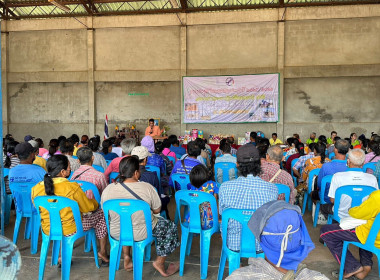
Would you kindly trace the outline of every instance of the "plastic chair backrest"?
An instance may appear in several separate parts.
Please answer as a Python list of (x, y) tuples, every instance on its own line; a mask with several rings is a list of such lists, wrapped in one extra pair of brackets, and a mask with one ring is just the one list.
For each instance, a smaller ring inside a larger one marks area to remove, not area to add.
[(374, 173), (375, 172), (376, 166), (376, 162), (371, 162), (364, 164), (363, 168), (362, 166), (363, 172), (367, 172), (367, 169), (371, 169)]
[(178, 174), (173, 174), (172, 173), (171, 178), (173, 182), (173, 185), (176, 186), (176, 182), (179, 185), (181, 190), (187, 190), (187, 186), (190, 182), (190, 179), (188, 174), (180, 174), (176, 173)]
[(233, 169), (235, 174), (235, 180), (237, 177), (237, 168), (235, 163), (229, 162), (219, 162), (214, 165), (215, 182), (216, 181), (217, 183), (217, 170), (220, 169), (222, 170), (223, 177), (222, 178), (222, 182), (225, 182), (230, 180), (229, 171), (231, 169)]
[(112, 161), (113, 160), (111, 160), (105, 160), (107, 165), (108, 167), (109, 165)]
[(98, 171), (104, 173), (104, 168), (102, 166), (96, 165), (92, 165), (93, 168)]
[(300, 158), (296, 158), (292, 160), (291, 165), (291, 175), (294, 176), (293, 173), (293, 168), (295, 164), (299, 159)]
[[(375, 243), (376, 239), (379, 234), (380, 230), (380, 214), (377, 214), (377, 215), (372, 226), (367, 238), (365, 245), (370, 247), (375, 248)], [(378, 249), (380, 249), (379, 247)]]
[(119, 173), (117, 172), (111, 172), (109, 176), (109, 181), (110, 179), (109, 183), (112, 183), (112, 180), (117, 178), (119, 175)]
[(139, 211), (143, 211), (144, 215), (147, 232), (147, 236), (146, 241), (150, 242), (153, 240), (152, 235), (152, 228), (151, 211), (149, 205), (144, 201), (133, 199), (116, 199), (112, 200), (109, 200), (103, 203), (103, 210), (106, 221), (109, 237), (113, 239), (110, 235), (109, 210), (111, 210), (120, 216), (120, 236), (119, 240), (125, 245), (126, 244), (132, 245), (133, 241), (134, 242), (132, 226), (132, 214)]
[(74, 217), (76, 228), (76, 234), (83, 234), (83, 229), (80, 211), (79, 207), (77, 202), (68, 198), (59, 196), (39, 196), (34, 198), (34, 203), (36, 207), (40, 220), (41, 218), (40, 207), (46, 209), (49, 213), (50, 227), (50, 231), (49, 235), (52, 240), (61, 240), (63, 236), (62, 224), (61, 222), (60, 211), (65, 208), (70, 207)]
[(78, 159), (78, 157), (73, 155), (72, 158), (77, 159)]
[(218, 211), (215, 197), (211, 194), (199, 191), (181, 190), (176, 193), (175, 197), (177, 208), (177, 212), (181, 214), (181, 205), (186, 205), (189, 209), (190, 217), (190, 221), (188, 225), (184, 225), (182, 222), (182, 219), (180, 219), (181, 226), (189, 227), (190, 232), (195, 233), (200, 233), (202, 229), (201, 224), (200, 205), (205, 202), (210, 202), (211, 209), (214, 219), (213, 227), (211, 229), (217, 230), (219, 225), (217, 217), (218, 217)]
[(324, 201), (324, 196), (326, 188), (327, 183), (331, 183), (331, 182), (333, 175), (327, 175), (322, 178), (321, 187), (321, 193), (320, 200), (320, 204), (325, 204), (328, 203)]
[(335, 156), (335, 153), (333, 152), (329, 154), (328, 157), (331, 161)]
[(11, 169), (7, 168), (3, 168), (3, 177), (6, 178), (4, 177), (9, 176), (9, 170)]
[(175, 162), (176, 162), (175, 158), (171, 156), (167, 156), (167, 157), (172, 163), (174, 167)]
[(16, 201), (16, 210), (23, 213), (23, 216), (27, 216), (32, 215), (32, 213), (36, 211), (33, 205), (31, 198), (31, 189), (38, 183), (34, 182), (10, 182), (9, 186), (11, 190), (13, 196)]
[(285, 201), (289, 203), (290, 197), (290, 190), (289, 186), (282, 184), (276, 183), (275, 185), (277, 186), (278, 190), (278, 194), (284, 194), (285, 196)]
[(255, 210), (247, 209), (228, 209), (222, 212), (222, 250), (228, 253), (232, 254), (237, 252), (230, 250), (227, 246), (227, 232), (228, 222), (230, 218), (240, 223), (242, 226), (240, 242), (240, 257), (246, 257), (244, 258), (252, 257), (256, 257), (256, 241), (255, 237), (252, 232), (248, 227), (248, 223), (251, 217)]
[(146, 170), (153, 172), (156, 172), (159, 182), (161, 182), (160, 177), (160, 168), (156, 166), (151, 165), (147, 165), (145, 166)]
[(350, 197), (351, 197), (352, 201), (351, 202), (351, 207), (355, 207), (361, 205), (365, 197), (370, 195), (372, 192), (378, 190), (374, 188), (369, 186), (361, 185), (348, 185), (346, 186), (342, 186), (337, 189), (335, 193), (334, 210), (334, 212), (333, 219), (339, 222), (340, 222), (339, 212), (339, 208), (340, 202), (342, 195), (346, 195)]
[(317, 177), (320, 171), (320, 168), (316, 168), (312, 170), (311, 170), (308, 175), (308, 183), (307, 181), (308, 189), (308, 193), (312, 193), (311, 192), (313, 189), (313, 180), (316, 175)]
[(85, 192), (89, 190), (91, 190), (93, 194), (96, 201), (100, 204), (101, 197), (100, 196), (99, 191), (95, 184), (94, 184), (90, 182), (79, 180), (74, 180), (72, 181), (78, 183), (83, 191)]

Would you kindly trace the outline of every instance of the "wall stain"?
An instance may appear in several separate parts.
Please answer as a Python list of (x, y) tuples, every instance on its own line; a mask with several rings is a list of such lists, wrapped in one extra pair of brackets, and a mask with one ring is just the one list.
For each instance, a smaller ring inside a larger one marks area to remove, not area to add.
[(320, 106), (312, 105), (311, 101), (311, 97), (304, 91), (303, 91), (300, 90), (295, 93), (299, 95), (299, 99), (302, 100), (304, 100), (304, 104), (308, 105), (308, 107), (311, 113), (315, 115), (319, 115), (321, 121), (324, 122), (330, 122), (333, 120), (333, 116), (331, 114), (327, 113), (326, 114), (326, 109), (321, 108)]
[(17, 98), (19, 94), (24, 92), (24, 89), (28, 88), (27, 84), (25, 83), (23, 83), (19, 90), (15, 93), (9, 97), (12, 98)]

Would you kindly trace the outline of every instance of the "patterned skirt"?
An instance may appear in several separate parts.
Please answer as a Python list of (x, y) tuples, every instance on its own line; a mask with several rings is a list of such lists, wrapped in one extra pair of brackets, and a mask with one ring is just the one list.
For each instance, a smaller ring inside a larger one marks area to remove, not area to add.
[(159, 217), (157, 223), (152, 232), (153, 237), (157, 237), (156, 247), (156, 251), (158, 256), (166, 256), (172, 253), (176, 248), (180, 246), (180, 243), (178, 235), (178, 230), (176, 225), (173, 221), (169, 220)]

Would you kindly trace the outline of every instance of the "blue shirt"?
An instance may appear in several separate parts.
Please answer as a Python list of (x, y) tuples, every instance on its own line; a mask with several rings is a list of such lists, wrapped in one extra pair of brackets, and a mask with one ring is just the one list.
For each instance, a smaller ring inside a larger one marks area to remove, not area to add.
[[(347, 170), (348, 169), (346, 160), (332, 160), (331, 162), (327, 162), (323, 164), (321, 169), (318, 175), (318, 179), (317, 183), (319, 194), (319, 198), (322, 195), (320, 191), (323, 177), (330, 175), (333, 175), (338, 172), (343, 172)], [(329, 196), (328, 198), (328, 196), (330, 185), (330, 183), (327, 183), (326, 185), (324, 197), (324, 201), (331, 204)]]
[(9, 181), (10, 183), (15, 182), (35, 182), (36, 184), (43, 180), (46, 173), (46, 171), (41, 167), (37, 165), (31, 164), (20, 164), (9, 170)]
[(115, 153), (111, 152), (109, 153), (108, 153), (105, 155), (104, 153), (100, 153), (104, 158), (106, 160), (111, 160), (111, 161), (115, 158), (119, 156)]
[[(201, 164), (197, 159), (193, 159), (193, 158), (188, 157), (183, 160), (186, 170), (184, 169), (182, 164), (182, 160), (178, 160), (175, 164), (172, 171), (171, 175), (176, 174), (186, 174), (190, 175), (190, 173), (193, 167), (197, 165)], [(171, 177), (170, 177), (169, 181), (169, 185), (173, 187), (173, 183)]]
[[(274, 200), (277, 200), (278, 194), (278, 190), (275, 184), (264, 181), (259, 177), (254, 177), (251, 173), (246, 177), (241, 176), (234, 180), (225, 182), (220, 186), (219, 193), (219, 212), (222, 216), (223, 211), (230, 208), (237, 209), (250, 209), (255, 210), (267, 202)], [(241, 223), (230, 219), (228, 226), (227, 239), (227, 245), (232, 251), (240, 251)], [(256, 249), (257, 251), (261, 250), (260, 244), (256, 240)]]
[(165, 174), (165, 163), (163, 159), (160, 155), (153, 153), (152, 152), (152, 156), (148, 157), (147, 161), (147, 165), (152, 165), (160, 168), (160, 172), (161, 174)]
[(155, 187), (158, 193), (161, 194), (160, 186), (159, 185), (159, 181), (156, 172), (147, 171), (145, 168), (145, 166), (141, 166), (140, 164), (140, 169), (141, 175), (139, 180), (150, 184), (154, 187)]
[(186, 155), (186, 149), (180, 146), (178, 147), (174, 147), (176, 146), (171, 145), (170, 150), (176, 154), (177, 156), (178, 154), (177, 158), (179, 158), (183, 156), (185, 153)]

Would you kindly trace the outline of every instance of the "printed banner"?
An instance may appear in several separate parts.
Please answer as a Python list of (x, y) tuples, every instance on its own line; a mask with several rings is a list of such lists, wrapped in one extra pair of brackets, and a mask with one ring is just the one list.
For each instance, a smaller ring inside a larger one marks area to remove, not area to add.
[(262, 75), (222, 76), (196, 77), (183, 77), (184, 119), (184, 123), (233, 123), (256, 122), (278, 122), (279, 80), (279, 74), (264, 74)]

